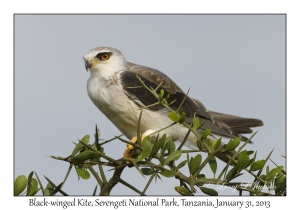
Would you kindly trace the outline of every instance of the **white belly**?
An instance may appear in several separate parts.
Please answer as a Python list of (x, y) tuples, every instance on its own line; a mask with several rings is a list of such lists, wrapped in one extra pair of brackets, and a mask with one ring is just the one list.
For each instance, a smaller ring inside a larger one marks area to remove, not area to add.
[[(139, 116), (141, 111), (135, 102), (130, 99), (125, 93), (121, 85), (121, 84), (116, 83), (108, 85), (108, 83), (104, 81), (100, 81), (97, 79), (90, 78), (88, 82), (88, 94), (91, 99), (96, 106), (127, 138), (131, 139), (137, 135), (137, 129)], [(168, 126), (173, 122), (167, 117), (166, 112), (159, 111), (157, 112), (145, 109), (143, 109), (142, 118), (140, 126), (141, 133), (152, 131), (156, 131)], [(187, 131), (185, 127), (179, 124), (178, 124), (160, 132), (159, 136), (162, 136), (165, 132), (168, 136), (172, 136), (173, 140), (179, 140), (183, 139)], [(194, 144), (195, 140), (195, 136), (191, 133), (188, 141), (193, 141), (190, 143)]]

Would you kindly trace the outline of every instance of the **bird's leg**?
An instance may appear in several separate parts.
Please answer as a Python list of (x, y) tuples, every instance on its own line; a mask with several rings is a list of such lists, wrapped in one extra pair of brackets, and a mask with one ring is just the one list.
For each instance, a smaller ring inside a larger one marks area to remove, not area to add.
[[(127, 143), (126, 148), (124, 152), (123, 157), (130, 158), (131, 158), (131, 153), (134, 148), (135, 147), (129, 144), (128, 145)], [(129, 141), (135, 144), (137, 141), (137, 137), (138, 136), (134, 137)], [(146, 132), (142, 134), (142, 139), (140, 140), (142, 140), (147, 136)]]

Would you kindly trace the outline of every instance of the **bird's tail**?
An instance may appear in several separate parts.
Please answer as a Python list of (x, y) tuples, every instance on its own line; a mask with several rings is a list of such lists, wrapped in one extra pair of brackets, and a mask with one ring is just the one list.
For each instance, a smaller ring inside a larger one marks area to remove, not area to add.
[(253, 127), (262, 126), (263, 124), (262, 120), (250, 118), (245, 118), (237, 116), (219, 113), (217, 112), (209, 111), (215, 121), (216, 121), (223, 126), (229, 129), (238, 134), (243, 134), (252, 133), (252, 130), (249, 128)]

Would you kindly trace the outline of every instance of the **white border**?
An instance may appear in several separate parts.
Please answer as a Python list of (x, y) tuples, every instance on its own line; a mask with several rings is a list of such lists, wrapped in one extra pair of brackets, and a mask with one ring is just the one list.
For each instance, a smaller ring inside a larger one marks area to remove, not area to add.
[[(279, 208), (296, 204), (296, 187), (298, 182), (294, 179), (298, 166), (296, 153), (298, 138), (297, 132), (300, 124), (295, 122), (298, 116), (299, 105), (298, 101), (299, 95), (299, 48), (299, 23), (300, 21), (297, 1), (259, 1), (255, 0), (249, 1), (226, 1), (222, 0), (206, 1), (179, 1), (175, 0), (169, 1), (160, 1), (156, 0), (148, 1), (118, 1), (114, 0), (106, 1), (99, 0), (95, 1), (59, 1), (55, 0), (47, 1), (28, 1), (15, 0), (1, 4), (1, 51), (0, 89), (1, 93), (0, 125), (1, 131), (1, 188), (0, 192), (2, 209), (13, 209), (17, 207), (28, 207), (29, 198), (14, 198), (12, 186), (13, 184), (13, 80), (13, 14), (18, 13), (125, 13), (207, 13), (276, 13), (287, 14), (287, 65), (288, 69), (287, 74), (287, 121), (288, 170), (289, 174), (288, 185), (288, 196), (283, 198), (265, 198), (261, 197), (257, 198), (244, 197), (240, 198), (234, 197), (221, 197), (218, 199), (227, 200), (271, 200), (271, 208)], [(107, 197), (106, 200), (120, 200), (120, 197)], [(206, 200), (206, 196), (200, 198)], [(143, 199), (153, 199), (153, 197)]]

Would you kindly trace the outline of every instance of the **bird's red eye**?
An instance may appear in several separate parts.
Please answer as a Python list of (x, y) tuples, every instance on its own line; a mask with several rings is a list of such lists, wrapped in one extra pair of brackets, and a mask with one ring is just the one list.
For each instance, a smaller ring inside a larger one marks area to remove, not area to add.
[(108, 60), (110, 56), (108, 53), (105, 53), (101, 55), (101, 60)]

